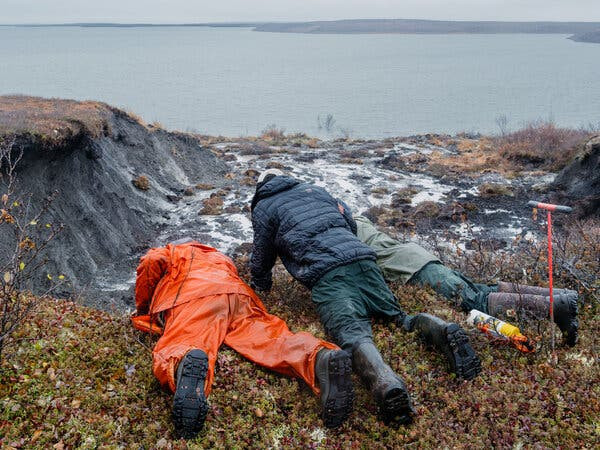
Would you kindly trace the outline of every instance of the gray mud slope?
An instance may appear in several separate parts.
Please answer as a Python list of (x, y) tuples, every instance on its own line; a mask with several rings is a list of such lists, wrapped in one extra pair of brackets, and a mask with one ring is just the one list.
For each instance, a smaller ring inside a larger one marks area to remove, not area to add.
[[(105, 308), (113, 305), (119, 308), (131, 303), (131, 296), (121, 289), (124, 284), (130, 284), (137, 258), (154, 240), (168, 222), (168, 214), (185, 188), (200, 182), (220, 184), (227, 166), (190, 136), (158, 130), (151, 131), (117, 109), (108, 116), (109, 134), (96, 140), (84, 137), (65, 148), (50, 152), (24, 142), (25, 155), (18, 167), (20, 190), (33, 193), (33, 208), (40, 208), (40, 200), (57, 190), (58, 195), (46, 220), (64, 224), (64, 230), (49, 247), (46, 256), (49, 261), (48, 272), (64, 274), (71, 283), (60, 293), (81, 296), (87, 303)], [(151, 183), (148, 190), (139, 190), (131, 181), (143, 173)], [(7, 243), (4, 239), (0, 243), (0, 251), (5, 254)], [(39, 291), (43, 282), (39, 281), (32, 287)]]
[(560, 172), (556, 178), (553, 187), (558, 191), (552, 196), (553, 201), (560, 203), (565, 203), (575, 207), (576, 213), (581, 217), (600, 216), (600, 136), (595, 136), (583, 145), (572, 162)]

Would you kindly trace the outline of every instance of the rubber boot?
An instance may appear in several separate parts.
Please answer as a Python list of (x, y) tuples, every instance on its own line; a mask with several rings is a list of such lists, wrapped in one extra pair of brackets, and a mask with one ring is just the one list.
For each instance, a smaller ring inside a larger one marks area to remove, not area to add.
[(352, 366), (350, 354), (342, 350), (335, 350), (321, 349), (317, 355), (315, 365), (315, 374), (321, 391), (322, 413), (325, 426), (329, 428), (334, 428), (340, 426), (348, 417), (352, 410), (354, 395), (353, 387), (351, 378)]
[[(549, 296), (550, 292), (549, 288), (540, 287), (536, 286), (532, 286), (509, 282), (499, 282), (497, 286), (499, 292), (526, 294)], [(569, 289), (562, 289), (553, 289), (553, 296), (567, 296), (567, 298), (573, 297), (577, 302), (578, 298), (578, 294), (577, 291)]]
[(206, 353), (201, 350), (195, 349), (189, 351), (182, 359), (177, 367), (176, 376), (176, 389), (173, 401), (172, 417), (174, 424), (175, 434), (182, 438), (189, 439), (196, 437), (202, 428), (208, 411), (208, 405), (204, 392), (205, 382), (208, 366), (208, 359)]
[(383, 360), (378, 350), (372, 342), (363, 342), (353, 351), (353, 361), (354, 369), (359, 375), (370, 391), (379, 409), (380, 414), (386, 424), (408, 424), (412, 422), (415, 411), (405, 384), (401, 377), (394, 372)]
[[(515, 310), (517, 314), (527, 317), (532, 315), (537, 319), (548, 319), (550, 315), (550, 301), (549, 297), (541, 295), (509, 293), (500, 292), (488, 294), (488, 311), (490, 315), (497, 316), (505, 313), (509, 310)], [(554, 295), (554, 321), (562, 332), (564, 341), (567, 345), (572, 346), (576, 344), (578, 336), (578, 307), (576, 297), (568, 294), (566, 295)]]
[(469, 380), (475, 378), (481, 371), (481, 363), (479, 358), (471, 346), (469, 339), (465, 332), (460, 326), (455, 323), (446, 322), (438, 317), (429, 314), (421, 313), (414, 316), (407, 316), (404, 322), (404, 327), (409, 331), (416, 331), (421, 339), (427, 344), (444, 354), (450, 367), (450, 371), (456, 374), (458, 377)]

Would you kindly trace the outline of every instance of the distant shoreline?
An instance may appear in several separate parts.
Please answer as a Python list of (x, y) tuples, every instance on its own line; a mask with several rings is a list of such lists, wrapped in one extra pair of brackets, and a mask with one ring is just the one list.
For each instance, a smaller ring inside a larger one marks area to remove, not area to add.
[(511, 22), (489, 21), (448, 21), (401, 19), (359, 19), (355, 20), (318, 21), (308, 22), (240, 22), (218, 23), (189, 23), (169, 24), (147, 23), (75, 23), (53, 24), (4, 24), (0, 25), (4, 27), (68, 27), (103, 28), (198, 27), (223, 28), (251, 28), (255, 31), (261, 32), (284, 33), (317, 34), (562, 34), (569, 35), (569, 39), (577, 42), (600, 43), (600, 22)]
[(565, 34), (570, 35), (570, 39), (581, 42), (600, 42), (600, 22), (510, 22), (488, 21), (444, 21), (401, 19), (374, 19), (372, 20), (350, 20), (278, 23), (266, 23), (255, 27), (254, 31), (269, 32), (315, 34)]

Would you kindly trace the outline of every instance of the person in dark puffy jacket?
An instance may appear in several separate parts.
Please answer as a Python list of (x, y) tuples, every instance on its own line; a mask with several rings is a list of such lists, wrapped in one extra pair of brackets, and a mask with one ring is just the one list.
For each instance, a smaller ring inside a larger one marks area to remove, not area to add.
[(382, 359), (373, 342), (371, 319), (376, 316), (391, 319), (408, 329), (415, 329), (425, 341), (444, 353), (453, 371), (463, 378), (470, 379), (480, 372), (480, 361), (471, 347), (465, 332), (458, 325), (445, 322), (428, 314), (406, 315), (389, 289), (377, 264), (375, 252), (356, 237), (357, 227), (350, 210), (344, 202), (337, 200), (321, 187), (302, 182), (275, 169), (270, 169), (260, 175), (251, 207), (254, 238), (250, 267), (253, 288), (260, 291), (269, 291), (272, 284), (271, 272), (278, 256), (292, 276), (311, 290), (312, 298), (326, 331), (341, 348), (352, 353), (353, 366), (370, 390), (385, 421), (402, 424), (411, 422), (414, 411), (405, 383)]

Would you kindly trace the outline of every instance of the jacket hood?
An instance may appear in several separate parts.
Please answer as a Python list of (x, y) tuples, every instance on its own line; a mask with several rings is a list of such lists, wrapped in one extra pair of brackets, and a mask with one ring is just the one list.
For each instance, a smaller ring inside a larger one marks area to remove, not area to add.
[(289, 176), (276, 176), (264, 182), (257, 185), (255, 194), (252, 200), (251, 206), (251, 210), (253, 210), (259, 201), (266, 198), (289, 189), (301, 183), (299, 180)]

